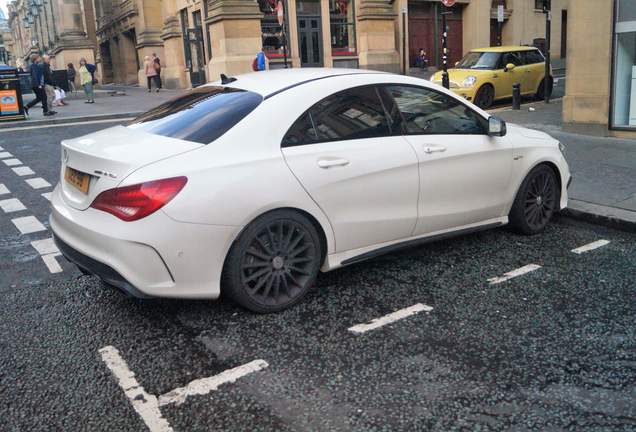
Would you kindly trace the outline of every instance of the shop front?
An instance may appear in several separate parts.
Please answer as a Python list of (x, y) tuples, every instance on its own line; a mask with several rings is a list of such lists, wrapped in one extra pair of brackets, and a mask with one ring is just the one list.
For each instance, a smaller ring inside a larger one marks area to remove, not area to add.
[(636, 132), (636, 3), (632, 0), (618, 0), (615, 4), (612, 64), (613, 68), (612, 81), (612, 90), (610, 104), (610, 129)]

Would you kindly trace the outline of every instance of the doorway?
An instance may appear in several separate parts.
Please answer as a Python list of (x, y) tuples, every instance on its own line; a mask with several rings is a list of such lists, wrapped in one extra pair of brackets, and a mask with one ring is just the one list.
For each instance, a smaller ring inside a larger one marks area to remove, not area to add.
[(187, 9), (180, 10), (182, 31), (184, 38), (184, 54), (186, 67), (189, 71), (191, 85), (193, 88), (206, 83), (205, 62), (203, 43), (203, 33), (200, 10), (192, 13), (193, 27), (189, 27), (188, 13)]
[(316, 0), (298, 0), (297, 5), (297, 17), (299, 50), (301, 67), (323, 67), (323, 53), (322, 30), (320, 10), (320, 2)]
[(562, 59), (566, 58), (567, 52), (567, 10), (562, 10), (561, 19), (561, 57)]

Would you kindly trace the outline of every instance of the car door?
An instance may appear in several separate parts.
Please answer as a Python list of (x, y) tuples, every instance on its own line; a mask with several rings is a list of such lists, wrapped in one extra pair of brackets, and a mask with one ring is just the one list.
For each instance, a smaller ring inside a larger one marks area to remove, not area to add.
[[(501, 58), (501, 69), (498, 73), (498, 78), (496, 81), (496, 91), (495, 95), (496, 99), (512, 97), (512, 88), (513, 84), (520, 83), (522, 82), (523, 74), (523, 70), (519, 69), (522, 63), (518, 53), (512, 52), (504, 52)], [(512, 64), (516, 67), (513, 69), (506, 70), (507, 64)]]
[(394, 134), (393, 124), (382, 105), (377, 86), (361, 86), (337, 93), (321, 100), (296, 120), (282, 140), (282, 152), (289, 167), (313, 199), (322, 209), (332, 224), (336, 239), (336, 250), (340, 252), (409, 237), (413, 231), (417, 220), (417, 204), (419, 188), (418, 159), (411, 145), (399, 134)]
[(530, 50), (525, 52), (526, 76), (525, 85), (524, 89), (522, 90), (524, 94), (534, 94), (537, 92), (539, 85), (545, 74), (545, 59), (539, 50)]
[(487, 120), (459, 99), (437, 91), (419, 86), (389, 85), (384, 88), (402, 114), (405, 137), (412, 145), (418, 156), (420, 177), (420, 192), (418, 208), (418, 220), (414, 235), (420, 235), (500, 218), (509, 199), (507, 192), (512, 170), (512, 146), (505, 138), (487, 136)]

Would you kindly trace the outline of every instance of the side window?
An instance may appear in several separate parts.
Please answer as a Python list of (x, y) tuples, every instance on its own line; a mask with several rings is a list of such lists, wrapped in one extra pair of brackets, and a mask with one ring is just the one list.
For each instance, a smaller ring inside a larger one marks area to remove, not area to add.
[(487, 134), (487, 121), (463, 103), (447, 95), (421, 87), (409, 86), (400, 86), (390, 85), (385, 88), (395, 101), (404, 118), (406, 133), (411, 134), (427, 134), (431, 135), (440, 134)]
[(340, 92), (326, 98), (317, 103), (298, 119), (283, 138), (282, 145), (284, 147), (321, 142), (369, 138), (387, 136), (391, 134), (391, 129), (376, 87), (372, 86), (363, 86)]
[(526, 59), (525, 63), (528, 64), (532, 64), (543, 63), (545, 60), (541, 53), (537, 50), (535, 50), (525, 51)]
[(509, 52), (504, 54), (503, 59), (503, 65), (504, 67), (508, 64), (512, 63), (516, 66), (520, 66), (523, 64), (519, 55), (519, 53), (515, 52)]

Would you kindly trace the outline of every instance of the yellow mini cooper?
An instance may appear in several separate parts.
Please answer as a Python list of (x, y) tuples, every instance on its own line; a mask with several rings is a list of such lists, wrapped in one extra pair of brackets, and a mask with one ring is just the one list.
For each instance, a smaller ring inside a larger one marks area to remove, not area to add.
[[(494, 101), (512, 97), (512, 86), (518, 82), (521, 86), (521, 94), (525, 96), (530, 95), (535, 96), (540, 99), (544, 98), (545, 57), (537, 48), (526, 46), (504, 46), (474, 49), (469, 52), (456, 64), (455, 68), (449, 69), (450, 90), (484, 109), (490, 108)], [(441, 85), (443, 72), (439, 71), (432, 76), (431, 81)], [(552, 93), (553, 79), (551, 71), (549, 79), (549, 91)]]

